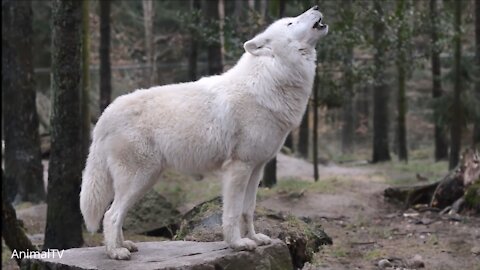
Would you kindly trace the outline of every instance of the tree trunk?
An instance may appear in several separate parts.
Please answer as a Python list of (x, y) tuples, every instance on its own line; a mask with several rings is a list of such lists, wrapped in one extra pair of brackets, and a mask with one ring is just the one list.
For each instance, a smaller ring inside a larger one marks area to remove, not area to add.
[(266, 165), (264, 169), (264, 172), (262, 182), (262, 186), (267, 187), (273, 187), (277, 182), (277, 177), (276, 173), (277, 169), (277, 161), (276, 156), (275, 158), (269, 161)]
[(89, 68), (90, 48), (89, 33), (90, 35), (89, 26), (89, 0), (83, 0), (82, 3), (82, 80), (81, 103), (82, 125), (82, 168), (84, 168), (90, 144), (90, 127), (91, 123), (90, 110), (90, 73)]
[(462, 88), (461, 59), (462, 55), (461, 46), (461, 25), (462, 1), (455, 1), (454, 14), (454, 27), (455, 31), (454, 40), (454, 91), (453, 116), (450, 129), (451, 143), (449, 164), (449, 168), (452, 169), (456, 167), (458, 163), (461, 145), (461, 140), (463, 124), (461, 96)]
[(389, 110), (388, 106), (389, 100), (389, 88), (385, 80), (385, 70), (386, 66), (385, 51), (385, 26), (383, 10), (383, 2), (379, 0), (375, 0), (374, 5), (378, 18), (375, 18), (374, 23), (374, 45), (375, 49), (374, 60), (374, 91), (373, 98), (374, 102), (373, 131), (373, 156), (372, 161), (373, 163), (390, 160), (389, 145)]
[(156, 83), (156, 72), (155, 49), (154, 44), (153, 25), (154, 27), (153, 19), (154, 15), (153, 0), (142, 0), (143, 8), (144, 21), (145, 39), (145, 46), (147, 66), (146, 73), (146, 87), (150, 87)]
[[(19, 222), (17, 219), (15, 210), (11, 204), (11, 203), (6, 200), (7, 196), (4, 175), (3, 169), (2, 172), (2, 187), (3, 191), (2, 198), (2, 237), (8, 247), (11, 251), (16, 250), (17, 252), (24, 251), (33, 251), (37, 249), (34, 247), (30, 240), (20, 226)], [(16, 256), (16, 263), (20, 266), (21, 259)]]
[[(294, 146), (293, 137), (292, 133), (289, 133), (286, 138), (284, 145), (284, 146), (288, 148), (293, 152), (294, 152)], [(262, 16), (264, 22), (267, 22), (267, 13), (266, 6), (267, 8), (266, 2), (265, 0), (261, 0), (260, 5), (260, 12)], [(278, 18), (280, 18), (284, 17), (285, 7), (286, 3), (285, 0), (279, 0), (278, 13)]]
[(111, 100), (111, 94), (112, 90), (111, 81), (111, 75), (110, 52), (110, 14), (111, 0), (103, 0), (99, 1), (100, 9), (100, 48), (99, 48), (100, 66), (100, 112), (103, 112), (106, 107), (110, 104)]
[(215, 35), (209, 43), (207, 47), (208, 67), (208, 72), (210, 75), (219, 74), (223, 72), (223, 60), (221, 38), (221, 33), (219, 9), (219, 0), (210, 0), (205, 2), (205, 14), (210, 27), (212, 27), (216, 30), (211, 32), (215, 33)]
[(308, 158), (309, 140), (309, 109), (311, 105), (309, 104), (307, 107), (302, 119), (302, 121), (299, 128), (299, 135), (297, 147), (297, 151), (300, 156), (304, 158)]
[[(277, 162), (276, 157), (267, 163), (264, 169), (263, 184), (264, 185), (268, 187), (270, 187), (277, 184), (277, 179), (276, 173), (277, 167)], [(282, 18), (283, 15), (285, 4), (283, 0), (280, 1), (280, 6), (278, 12), (278, 16)], [(250, 0), (249, 3), (249, 7), (253, 9), (254, 5), (250, 5)], [(288, 134), (287, 138), (292, 135)], [(251, 1), (253, 4), (254, 4), (254, 1)], [(284, 144), (285, 146), (285, 141)]]
[(319, 71), (315, 70), (315, 74), (313, 90), (313, 105), (312, 103), (313, 111), (313, 145), (313, 157), (314, 181), (318, 181), (319, 177), (318, 164), (318, 112), (319, 100), (318, 93), (319, 89), (318, 88), (320, 84), (319, 81), (319, 77), (318, 72)]
[[(440, 52), (438, 42), (438, 17), (440, 16), (437, 7), (437, 0), (430, 0), (430, 12), (431, 34), (431, 55), (432, 77), (432, 96), (434, 100), (439, 99), (443, 95), (441, 77), (441, 71)], [(448, 157), (448, 144), (447, 139), (445, 133), (445, 128), (439, 123), (438, 119), (439, 111), (435, 109), (434, 114), (435, 123), (434, 132), (435, 149), (434, 155), (436, 161), (442, 160), (446, 160)]]
[[(480, 79), (479, 81), (480, 75), (480, 5), (479, 1), (474, 1), (475, 5), (475, 52), (476, 72), (476, 76), (477, 80), (475, 82), (475, 93), (477, 104), (480, 104)], [(474, 124), (473, 140), (473, 144), (479, 148), (480, 148), (480, 116), (477, 115), (476, 120)]]
[(4, 0), (2, 4), (2, 113), (4, 129), (5, 149), (5, 157), (4, 164), (6, 181), (12, 193), (10, 200), (16, 195), (15, 186), (18, 185), (18, 191), (19, 199), (25, 201), (38, 202), (45, 199), (45, 192), (43, 182), (43, 168), (41, 161), (40, 140), (38, 131), (39, 123), (36, 107), (36, 93), (34, 88), (33, 71), (33, 60), (32, 47), (33, 43), (32, 6), (31, 1), (20, 1)]
[(53, 0), (52, 5), (52, 82), (51, 149), (49, 169), (49, 174), (47, 220), (45, 235), (44, 249), (51, 248), (64, 249), (79, 247), (83, 244), (82, 229), (82, 218), (79, 207), (79, 197), (82, 171), (81, 162), (81, 146), (79, 142), (81, 138), (81, 122), (82, 118), (80, 113), (81, 53), (81, 32), (82, 2), (74, 0)]
[(293, 137), (292, 133), (289, 133), (286, 138), (284, 144), (284, 146), (291, 150), (293, 152), (294, 152), (294, 148)]
[(396, 132), (398, 143), (398, 156), (399, 160), (407, 162), (408, 160), (406, 118), (407, 104), (406, 95), (406, 76), (407, 62), (406, 55), (408, 36), (407, 22), (405, 18), (406, 5), (405, 0), (397, 0), (397, 17), (400, 21), (400, 23), (397, 34), (397, 59), (398, 81), (397, 111), (397, 132)]
[(460, 164), (454, 169), (447, 173), (445, 177), (441, 180), (433, 183), (400, 187), (387, 188), (384, 192), (385, 197), (397, 200), (404, 203), (406, 208), (416, 204), (429, 204), (429, 206), (441, 209), (448, 207), (455, 203), (464, 196), (467, 188), (478, 182), (480, 175), (480, 167), (478, 166), (479, 158), (479, 152), (473, 149), (468, 149), (463, 152)]
[[(189, 78), (192, 82), (196, 80), (198, 75), (197, 74), (198, 70), (197, 66), (198, 50), (198, 46), (197, 39), (199, 38), (195, 35), (196, 31), (192, 29), (190, 32), (190, 47), (188, 60), (189, 62)], [(201, 8), (201, 4), (200, 0), (190, 0), (190, 8), (192, 13), (199, 11)], [(197, 26), (199, 23), (197, 20), (195, 23)]]
[[(343, 108), (342, 113), (343, 122), (342, 131), (342, 153), (347, 154), (352, 153), (354, 149), (354, 105), (354, 93), (353, 70), (353, 43), (347, 43), (346, 50), (343, 61), (344, 63), (343, 68), (344, 66), (343, 75), (344, 73), (345, 91), (345, 96)], [(344, 1), (345, 5), (343, 15), (345, 23), (348, 25), (348, 29), (351, 29), (355, 20), (354, 16), (354, 12), (352, 12), (352, 0), (347, 0), (349, 1)]]

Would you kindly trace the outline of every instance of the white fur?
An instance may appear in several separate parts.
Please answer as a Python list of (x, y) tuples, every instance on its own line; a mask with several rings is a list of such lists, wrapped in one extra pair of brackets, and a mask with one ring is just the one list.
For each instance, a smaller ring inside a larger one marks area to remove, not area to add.
[(270, 243), (270, 237), (255, 233), (253, 222), (256, 192), (265, 163), (276, 155), (289, 132), (299, 124), (306, 107), (314, 79), (316, 53), (315, 48), (316, 41), (327, 33), (328, 28), (320, 30), (312, 27), (323, 15), (313, 8), (297, 17), (280, 19), (244, 45), (246, 52), (233, 68), (221, 75), (206, 77), (194, 82), (169, 85), (136, 91), (118, 98), (104, 111), (93, 132), (93, 140), (84, 173), (80, 199), (81, 209), (88, 231), (96, 231), (103, 216), (105, 243), (108, 255), (115, 259), (130, 259), (130, 251), (136, 251), (135, 244), (123, 239), (122, 226), (127, 211), (157, 180), (164, 169), (171, 168), (190, 174), (198, 174), (215, 171), (221, 173), (224, 181), (223, 194), (224, 210), (223, 217), (224, 239), (232, 248), (252, 250), (257, 246)]

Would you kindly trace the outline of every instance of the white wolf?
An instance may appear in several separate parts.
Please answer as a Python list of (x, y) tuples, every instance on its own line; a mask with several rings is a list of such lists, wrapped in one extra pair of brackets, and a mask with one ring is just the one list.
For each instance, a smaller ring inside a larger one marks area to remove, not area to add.
[(132, 242), (124, 240), (122, 226), (127, 211), (146, 191), (154, 185), (162, 172), (167, 168), (191, 174), (219, 172), (223, 179), (223, 226), (224, 240), (235, 250), (252, 250), (258, 245), (268, 244), (272, 240), (267, 236), (255, 232), (253, 222), (256, 193), (264, 165), (277, 154), (289, 132), (300, 124), (312, 88), (316, 65), (316, 41), (328, 33), (328, 26), (322, 23), (323, 16), (316, 6), (296, 17), (279, 19), (263, 32), (244, 44), (245, 53), (234, 67), (221, 75), (206, 77), (194, 82), (166, 85), (138, 91), (118, 97), (102, 114), (93, 132), (93, 140), (83, 176), (80, 198), (80, 206), (88, 231), (96, 231), (103, 216), (103, 225), (106, 249), (109, 256), (114, 259), (130, 259), (130, 252), (138, 250)]

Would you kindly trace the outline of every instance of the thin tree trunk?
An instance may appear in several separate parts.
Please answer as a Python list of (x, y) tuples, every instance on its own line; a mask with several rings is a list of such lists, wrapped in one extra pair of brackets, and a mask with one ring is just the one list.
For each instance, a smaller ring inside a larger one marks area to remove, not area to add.
[(38, 202), (45, 199), (45, 192), (43, 182), (43, 168), (41, 161), (40, 141), (38, 132), (39, 124), (35, 101), (36, 95), (33, 77), (33, 60), (32, 47), (33, 43), (32, 6), (32, 1), (20, 1), (4, 0), (2, 5), (2, 113), (4, 129), (5, 149), (5, 157), (4, 164), (6, 181), (12, 194), (10, 200), (15, 196), (16, 185), (18, 185), (18, 191), (19, 199), (25, 201)]
[(383, 2), (379, 0), (373, 1), (374, 8), (378, 15), (374, 23), (374, 45), (375, 49), (374, 60), (374, 91), (373, 98), (374, 102), (373, 137), (373, 156), (372, 161), (373, 163), (390, 160), (389, 145), (389, 111), (388, 107), (389, 99), (389, 88), (385, 81), (385, 70), (386, 64), (384, 43), (385, 35), (385, 26), (383, 10)]
[(277, 167), (277, 160), (278, 159), (274, 158), (267, 163), (264, 169), (264, 173), (262, 181), (262, 186), (267, 187), (273, 187), (277, 182), (277, 173), (276, 175)]
[[(344, 68), (345, 96), (345, 100), (342, 112), (343, 123), (342, 130), (342, 153), (345, 154), (352, 153), (354, 149), (354, 117), (354, 94), (353, 71), (353, 44), (349, 43), (346, 47), (346, 52), (343, 60), (344, 62)], [(352, 10), (352, 1), (348, 0), (343, 2), (345, 3), (344, 10), (344, 20), (346, 24), (348, 24), (349, 28), (353, 27), (353, 24), (355, 20), (354, 16), (354, 12)]]
[[(17, 219), (16, 212), (11, 203), (7, 201), (6, 190), (4, 174), (2, 169), (2, 186), (3, 190), (2, 203), (2, 237), (10, 250), (18, 252), (23, 251), (33, 251), (38, 250), (33, 245), (23, 230), (20, 226), (20, 222)], [(20, 267), (21, 260), (19, 257), (15, 257), (16, 261)]]
[(313, 112), (313, 137), (312, 141), (313, 145), (313, 163), (314, 181), (318, 181), (319, 177), (318, 164), (318, 112), (319, 100), (318, 96), (319, 77), (318, 72), (316, 69), (315, 74), (313, 90), (313, 102), (312, 106)]
[(218, 4), (219, 24), (220, 47), (221, 53), (222, 73), (223, 71), (223, 65), (225, 61), (224, 57), (225, 55), (225, 38), (224, 34), (225, 20), (225, 4), (224, 0), (218, 0)]
[[(276, 156), (274, 159), (267, 163), (264, 169), (264, 177), (263, 179), (264, 185), (268, 186), (272, 186), (276, 184), (277, 182), (277, 177), (276, 173), (277, 167), (277, 163)], [(280, 0), (280, 4), (278, 12), (278, 17), (283, 17), (283, 13), (285, 8), (285, 2), (284, 0)], [(287, 138), (292, 135), (288, 134), (290, 135), (287, 135)], [(285, 141), (284, 144), (285, 146)]]
[(103, 0), (99, 1), (100, 9), (100, 46), (99, 50), (100, 60), (100, 112), (103, 112), (106, 107), (110, 104), (111, 100), (111, 94), (112, 90), (111, 81), (111, 74), (110, 51), (110, 14), (111, 0)]
[[(439, 14), (437, 6), (437, 0), (430, 0), (430, 12), (431, 34), (431, 45), (432, 43), (431, 52), (432, 80), (432, 97), (434, 100), (439, 99), (443, 95), (441, 77), (441, 71), (440, 52), (438, 44), (438, 18)], [(435, 123), (434, 130), (434, 137), (435, 145), (434, 156), (436, 161), (448, 159), (448, 144), (445, 132), (445, 128), (439, 123), (438, 119), (439, 111), (435, 109), (434, 114)]]
[(244, 13), (244, 5), (245, 1), (243, 0), (235, 0), (235, 4), (234, 9), (233, 16), (237, 25), (237, 26), (242, 22)]
[(79, 197), (82, 171), (81, 162), (81, 126), (80, 102), (81, 90), (80, 86), (81, 80), (81, 43), (82, 37), (81, 32), (82, 2), (74, 0), (53, 0), (52, 5), (52, 81), (51, 150), (49, 168), (49, 180), (47, 202), (47, 218), (45, 236), (44, 249), (51, 248), (64, 249), (79, 247), (83, 244), (82, 227), (83, 222), (79, 207)]
[(153, 26), (153, 19), (154, 15), (153, 2), (152, 0), (142, 0), (143, 8), (144, 21), (145, 39), (145, 46), (147, 65), (150, 68), (147, 68), (146, 79), (147, 84), (146, 87), (150, 87), (156, 83), (156, 69), (154, 45)]
[[(293, 137), (292, 133), (289, 133), (286, 138), (284, 145), (284, 146), (288, 148), (293, 152), (294, 150), (294, 146)], [(285, 7), (286, 3), (285, 0), (279, 0), (278, 13), (278, 18), (280, 18), (284, 17)], [(267, 5), (265, 0), (261, 0), (260, 5), (261, 12), (263, 20), (265, 23), (267, 20), (266, 14), (267, 15), (266, 9)]]
[[(475, 51), (476, 73), (476, 77), (477, 79), (475, 83), (475, 93), (477, 104), (480, 104), (480, 4), (478, 0), (474, 1), (475, 5)], [(474, 124), (473, 141), (473, 145), (480, 148), (480, 117), (477, 118)]]
[(90, 127), (91, 123), (90, 118), (90, 91), (89, 60), (90, 56), (89, 27), (89, 0), (83, 0), (82, 3), (82, 71), (82, 89), (81, 102), (82, 124), (82, 168), (84, 167), (88, 153), (90, 142)]
[(291, 150), (293, 152), (294, 152), (294, 148), (293, 137), (292, 133), (289, 133), (286, 138), (284, 144), (284, 146)]
[(398, 143), (398, 154), (399, 160), (407, 162), (408, 160), (407, 140), (406, 117), (407, 104), (405, 87), (406, 83), (406, 48), (408, 40), (407, 39), (407, 23), (405, 19), (406, 4), (404, 0), (397, 0), (397, 17), (400, 21), (400, 25), (397, 34), (397, 59), (398, 81), (397, 111), (397, 132), (396, 132)]
[(454, 42), (454, 70), (455, 74), (454, 83), (454, 95), (453, 112), (453, 116), (450, 129), (451, 143), (451, 149), (449, 163), (449, 168), (451, 169), (455, 168), (459, 161), (460, 150), (461, 146), (461, 138), (462, 134), (463, 122), (461, 103), (462, 82), (461, 73), (461, 59), (462, 55), (461, 46), (461, 17), (462, 1), (455, 1), (454, 14), (454, 27), (455, 31)]
[(254, 11), (255, 7), (255, 0), (248, 0), (248, 7), (251, 12)]
[(205, 11), (206, 17), (209, 22), (209, 26), (215, 28), (215, 37), (211, 37), (213, 41), (209, 42), (207, 47), (208, 67), (208, 72), (210, 75), (219, 74), (223, 72), (223, 61), (220, 30), (219, 0), (211, 0), (205, 2)]
[[(197, 66), (198, 50), (198, 45), (197, 40), (196, 31), (192, 29), (190, 32), (190, 43), (189, 58), (188, 56), (189, 62), (189, 79), (192, 81), (196, 80), (198, 75), (197, 74), (198, 70)], [(201, 4), (200, 0), (190, 0), (190, 8), (192, 13), (195, 12), (199, 11), (201, 8)], [(198, 22), (195, 22), (195, 25), (198, 25)]]
[(311, 105), (309, 104), (307, 107), (305, 112), (302, 118), (302, 121), (299, 128), (299, 135), (297, 147), (297, 152), (300, 156), (304, 158), (308, 158), (309, 140), (309, 109)]

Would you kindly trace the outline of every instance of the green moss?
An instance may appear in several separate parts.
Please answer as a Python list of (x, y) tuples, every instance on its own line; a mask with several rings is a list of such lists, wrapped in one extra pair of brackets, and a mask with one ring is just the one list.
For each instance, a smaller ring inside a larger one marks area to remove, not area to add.
[(480, 182), (477, 182), (469, 187), (466, 191), (465, 196), (465, 200), (467, 207), (480, 211)]

